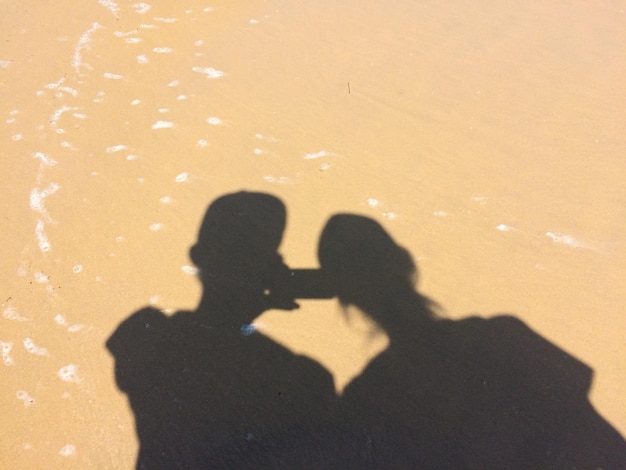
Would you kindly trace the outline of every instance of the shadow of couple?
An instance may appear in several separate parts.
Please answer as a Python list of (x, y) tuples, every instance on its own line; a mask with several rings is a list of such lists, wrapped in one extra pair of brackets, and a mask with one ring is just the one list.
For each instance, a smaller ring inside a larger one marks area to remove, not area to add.
[[(290, 270), (278, 252), (286, 222), (286, 208), (278, 198), (262, 193), (240, 192), (223, 196), (210, 204), (190, 255), (198, 269), (204, 292), (196, 310), (167, 316), (154, 308), (144, 308), (124, 320), (105, 344), (114, 357), (117, 386), (127, 395), (134, 414), (140, 446), (136, 466), (140, 469), (266, 468), (279, 469), (518, 469), (626, 468), (626, 442), (595, 410), (588, 400), (593, 370), (539, 336), (513, 316), (502, 315), (487, 319), (472, 317), (455, 322), (438, 317), (432, 303), (415, 290), (416, 268), (409, 253), (398, 245), (375, 220), (353, 214), (332, 215), (321, 234), (318, 250), (321, 270)], [(335, 295), (344, 306), (354, 305), (371, 317), (390, 339), (389, 346), (337, 397), (330, 373), (315, 361), (291, 352), (254, 329), (253, 320), (269, 308), (296, 309), (296, 298), (329, 298)]]

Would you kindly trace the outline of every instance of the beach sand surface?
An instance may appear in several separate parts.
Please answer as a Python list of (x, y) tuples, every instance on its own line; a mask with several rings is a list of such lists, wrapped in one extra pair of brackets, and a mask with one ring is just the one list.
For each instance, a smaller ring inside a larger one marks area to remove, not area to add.
[[(420, 291), (438, 302), (448, 318), (509, 313), (594, 369), (591, 402), (622, 434), (626, 433), (626, 351), (624, 346), (626, 277), (626, 37), (624, 5), (619, 2), (522, 3), (509, 1), (389, 2), (192, 1), (139, 3), (107, 1), (0, 2), (0, 70), (2, 267), (0, 271), (1, 319), (0, 468), (132, 468), (138, 450), (133, 417), (125, 396), (115, 386), (112, 358), (103, 344), (124, 318), (148, 303), (168, 311), (195, 308), (201, 291), (188, 255), (208, 203), (221, 195), (244, 189), (273, 193), (288, 206), (288, 223), (281, 251), (290, 267), (316, 267), (317, 240), (325, 221), (336, 212), (358, 213), (378, 220), (418, 263)], [(385, 337), (357, 311), (343, 312), (334, 300), (308, 300), (295, 312), (269, 311), (255, 322), (261, 331), (296, 352), (310, 356), (332, 372), (339, 393), (387, 343)]]

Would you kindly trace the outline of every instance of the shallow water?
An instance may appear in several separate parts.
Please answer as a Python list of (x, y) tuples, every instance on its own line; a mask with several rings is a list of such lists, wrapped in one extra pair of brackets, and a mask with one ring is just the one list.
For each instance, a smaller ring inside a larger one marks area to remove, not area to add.
[[(281, 251), (291, 267), (315, 267), (317, 238), (326, 219), (335, 212), (357, 212), (377, 219), (414, 255), (420, 270), (419, 289), (440, 303), (449, 317), (509, 312), (595, 369), (592, 403), (624, 435), (626, 420), (621, 390), (626, 386), (624, 340), (626, 163), (626, 91), (625, 10), (617, 4), (517, 5), (512, 2), (438, 4), (434, 2), (355, 2), (324, 6), (281, 1), (245, 2), (128, 3), (105, 1), (63, 3), (5, 2), (0, 6), (3, 37), (0, 53), (3, 197), (0, 203), (5, 230), (1, 282), (2, 397), (2, 468), (66, 467), (127, 468), (133, 465), (137, 447), (131, 412), (113, 380), (113, 362), (103, 342), (126, 316), (146, 303), (170, 310), (195, 307), (200, 292), (187, 251), (194, 242), (205, 207), (219, 195), (242, 188), (274, 193), (288, 205), (288, 225)], [(298, 312), (268, 312), (257, 321), (259, 329), (296, 351), (312, 356), (332, 371), (340, 391), (386, 343), (356, 311), (347, 320), (334, 301), (305, 301)]]

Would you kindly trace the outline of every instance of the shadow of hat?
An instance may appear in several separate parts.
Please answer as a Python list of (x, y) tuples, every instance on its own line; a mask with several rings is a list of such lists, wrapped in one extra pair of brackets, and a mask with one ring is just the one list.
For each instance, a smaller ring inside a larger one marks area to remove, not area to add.
[(282, 201), (270, 194), (244, 191), (225, 195), (215, 200), (209, 207), (206, 212), (199, 231), (197, 242), (191, 249), (191, 258), (198, 267), (205, 267), (221, 259), (237, 260), (245, 258), (251, 260), (264, 258), (271, 255), (275, 255), (281, 242), (286, 222), (286, 209)]

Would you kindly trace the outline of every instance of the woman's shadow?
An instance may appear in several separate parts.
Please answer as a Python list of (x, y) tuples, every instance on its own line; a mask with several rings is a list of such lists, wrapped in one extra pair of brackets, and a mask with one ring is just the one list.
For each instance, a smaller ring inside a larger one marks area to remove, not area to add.
[(322, 234), (319, 247), (320, 265), (330, 278), (342, 305), (355, 305), (377, 323), (390, 339), (389, 347), (371, 362), (361, 375), (348, 385), (341, 398), (342, 417), (351, 429), (350, 468), (411, 469), (626, 469), (626, 442), (594, 409), (587, 398), (593, 376), (590, 368), (544, 339), (513, 316), (504, 315), (486, 319), (475, 317), (454, 321), (439, 318), (434, 304), (415, 290), (416, 268), (409, 253), (395, 243), (382, 227), (372, 219), (350, 214), (332, 216)]
[(190, 254), (199, 271), (204, 293), (197, 309), (168, 316), (153, 308), (143, 308), (122, 322), (105, 344), (115, 359), (115, 374), (118, 387), (127, 395), (135, 417), (136, 429), (140, 444), (136, 467), (141, 469), (252, 468), (300, 468), (300, 461), (314, 467), (321, 461), (330, 461), (328, 440), (336, 426), (330, 424), (336, 415), (336, 396), (331, 375), (313, 360), (294, 354), (254, 329), (253, 320), (269, 308), (297, 309), (287, 281), (291, 273), (277, 252), (285, 228), (286, 210), (281, 201), (267, 194), (241, 192), (224, 196), (211, 203), (202, 224), (197, 241)]

